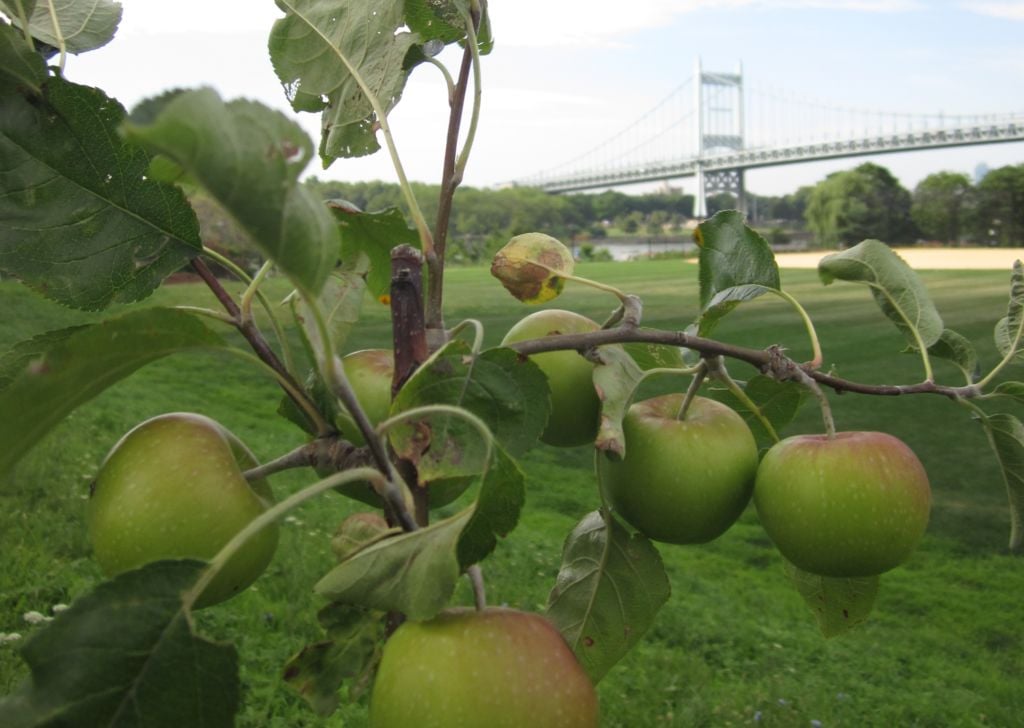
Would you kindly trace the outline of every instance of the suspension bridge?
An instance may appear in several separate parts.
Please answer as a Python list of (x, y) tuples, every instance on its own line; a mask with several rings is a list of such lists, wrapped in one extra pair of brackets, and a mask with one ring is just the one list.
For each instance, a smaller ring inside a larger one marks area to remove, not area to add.
[(744, 202), (744, 170), (820, 160), (980, 144), (1024, 141), (1024, 113), (961, 115), (895, 112), (854, 108), (782, 89), (745, 87), (742, 64), (732, 72), (706, 71), (698, 58), (692, 75), (646, 113), (605, 141), (561, 164), (514, 184), (538, 187), (552, 193), (569, 192), (696, 176), (695, 216), (706, 217), (708, 195), (725, 192), (735, 195), (742, 209)]

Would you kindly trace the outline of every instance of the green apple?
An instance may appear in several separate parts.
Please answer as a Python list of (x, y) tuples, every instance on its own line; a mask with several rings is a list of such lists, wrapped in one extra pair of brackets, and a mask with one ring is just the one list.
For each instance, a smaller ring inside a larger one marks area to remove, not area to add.
[(907, 445), (891, 435), (878, 432), (841, 432), (830, 438), (825, 435), (802, 435), (788, 438), (769, 449), (758, 470), (753, 499), (762, 525), (785, 558), (804, 571), (831, 577), (858, 577), (878, 575), (904, 562), (916, 547), (927, 526), (931, 499), (929, 482), (922, 464)]
[(598, 726), (598, 703), (594, 687), (559, 632), (544, 617), (511, 609), (489, 608), (479, 611), (461, 609), (447, 610), (428, 622), (405, 622), (386, 642), (370, 700), (370, 724), (372, 728), (455, 728), (459, 727), (506, 728), (589, 728)]
[[(391, 391), (394, 366), (394, 359), (391, 351), (383, 349), (365, 349), (348, 354), (342, 358), (342, 369), (357, 399), (372, 425), (376, 425), (388, 417), (392, 398)], [(336, 421), (343, 437), (356, 445), (365, 445), (365, 440), (349, 413), (342, 411)]]
[[(551, 414), (540, 440), (554, 446), (570, 447), (590, 443), (595, 439), (599, 425), (600, 401), (593, 383), (593, 364), (572, 349), (534, 354), (529, 357), (546, 374), (551, 394)], [(528, 315), (513, 326), (504, 337), (502, 344), (506, 345), (550, 335), (588, 333), (600, 329), (599, 325), (590, 319), (574, 312), (557, 309), (546, 309)]]
[[(97, 562), (109, 577), (157, 560), (186, 558), (209, 561), (234, 535), (272, 504), (273, 498), (266, 480), (248, 483), (241, 473), (257, 464), (253, 455), (232, 433), (211, 418), (191, 413), (171, 413), (149, 419), (128, 432), (107, 455), (91, 488), (87, 514), (89, 536)], [(275, 551), (279, 532), (271, 525), (253, 536), (235, 555), (202, 594), (196, 606), (206, 606), (226, 600), (246, 588), (264, 571)]]
[(694, 397), (683, 419), (677, 418), (685, 395), (670, 394), (632, 404), (623, 421), (625, 457), (617, 461), (603, 454), (598, 457), (599, 478), (609, 503), (628, 523), (653, 540), (677, 544), (706, 543), (724, 533), (736, 520), (750, 501), (758, 462), (758, 451), (754, 437), (743, 418), (724, 404), (702, 397)]

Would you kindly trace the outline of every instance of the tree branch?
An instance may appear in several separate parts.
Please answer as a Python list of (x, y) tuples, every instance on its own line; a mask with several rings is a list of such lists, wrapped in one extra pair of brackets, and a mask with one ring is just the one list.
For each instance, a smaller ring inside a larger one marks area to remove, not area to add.
[[(461, 176), (457, 174), (457, 152), (459, 136), (473, 59), (473, 53), (467, 42), (462, 59), (458, 79), (451, 94), (449, 119), (439, 198), (438, 212), (435, 226), (433, 251), (427, 251), (425, 257), (428, 273), (428, 287), (426, 305), (426, 329), (443, 330), (443, 282), (446, 245), (454, 194), (461, 181)], [(474, 14), (472, 18), (474, 25), (479, 25), (480, 15)]]
[(582, 352), (600, 345), (637, 342), (672, 345), (700, 352), (704, 356), (722, 356), (745, 362), (780, 381), (801, 380), (804, 374), (819, 384), (839, 392), (850, 392), (881, 396), (897, 396), (911, 394), (936, 394), (955, 399), (967, 399), (981, 396), (981, 389), (974, 385), (955, 387), (940, 385), (930, 380), (910, 385), (878, 385), (859, 383), (829, 374), (798, 363), (787, 357), (780, 346), (772, 346), (765, 349), (752, 349), (678, 332), (644, 328), (621, 327), (581, 334), (554, 335), (513, 343), (509, 347), (524, 355), (557, 350), (576, 350)]

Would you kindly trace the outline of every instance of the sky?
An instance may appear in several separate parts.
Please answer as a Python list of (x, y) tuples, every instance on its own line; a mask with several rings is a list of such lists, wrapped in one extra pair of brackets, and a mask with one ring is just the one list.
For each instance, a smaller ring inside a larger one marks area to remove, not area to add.
[[(485, 187), (523, 179), (575, 157), (621, 131), (692, 75), (698, 56), (706, 70), (732, 71), (741, 62), (747, 87), (780, 89), (796, 98), (813, 98), (853, 107), (897, 112), (988, 113), (1024, 112), (1024, 1), (906, 0), (628, 0), (490, 0), (490, 11), (495, 39), (495, 50), (483, 59), (483, 101), (479, 131), (463, 184)], [(116, 39), (106, 47), (67, 59), (66, 76), (75, 82), (99, 86), (128, 107), (167, 88), (211, 86), (225, 98), (248, 97), (274, 107), (297, 119), (314, 139), (320, 134), (318, 115), (292, 113), (269, 62), (265, 41), (271, 25), (282, 14), (271, 0), (123, 0), (123, 18)], [(1024, 142), (802, 164), (747, 172), (747, 189), (758, 194), (785, 194), (868, 160), (887, 166), (910, 189), (929, 173), (950, 170), (973, 175), (980, 162), (991, 168), (1024, 162)], [(401, 101), (389, 117), (408, 178), (433, 184), (439, 181), (447, 116), (446, 91), (441, 73), (426, 64), (414, 70)], [(306, 172), (324, 179), (397, 181), (388, 156), (382, 152), (367, 158), (335, 161), (326, 171), (315, 160)], [(460, 58), (457, 49), (448, 49), (440, 58), (454, 71)], [(671, 182), (692, 194), (692, 178)], [(649, 190), (649, 186), (622, 187), (626, 193)]]

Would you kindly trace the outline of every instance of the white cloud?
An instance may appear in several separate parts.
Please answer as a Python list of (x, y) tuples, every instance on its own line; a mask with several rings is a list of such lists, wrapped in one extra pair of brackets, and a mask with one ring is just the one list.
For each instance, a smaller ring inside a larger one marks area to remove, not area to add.
[(223, 34), (239, 34), (258, 33), (265, 36), (276, 19), (284, 15), (272, 2), (253, 3), (249, 0), (220, 0), (213, 2), (206, 0), (178, 0), (174, 2), (125, 2), (120, 32), (130, 34), (138, 33), (149, 34), (190, 33), (203, 32)]
[(631, 0), (626, 11), (619, 0), (517, 0), (513, 3), (491, 4), (490, 9), (497, 41), (503, 45), (526, 47), (570, 46), (611, 47), (621, 46), (624, 38), (639, 31), (668, 26), (677, 16), (702, 10), (767, 9), (792, 10), (809, 9), (888, 13), (913, 11), (925, 6), (920, 0)]
[(963, 9), (980, 14), (994, 17), (1004, 19), (1024, 21), (1024, 2), (1016, 1), (1009, 2), (962, 2), (959, 6)]

